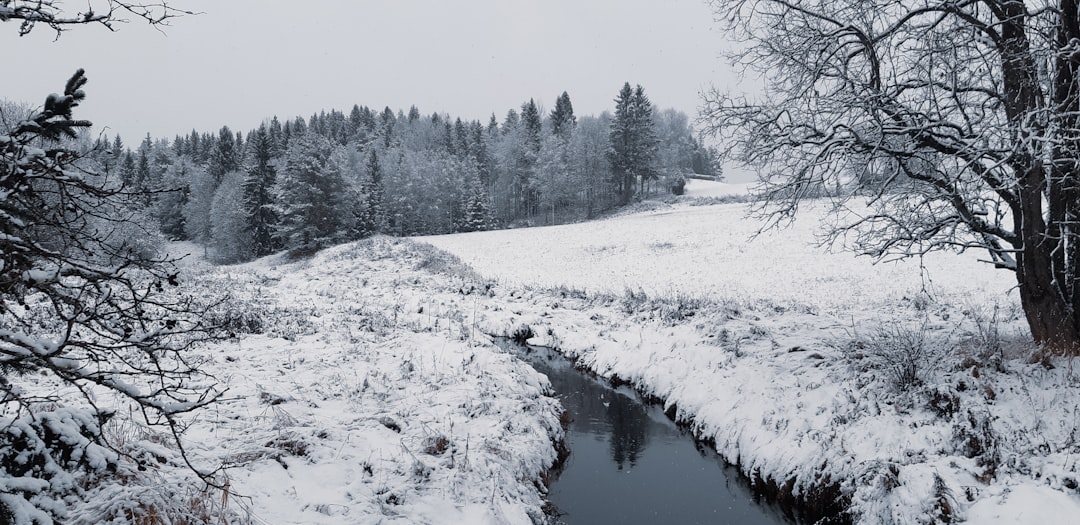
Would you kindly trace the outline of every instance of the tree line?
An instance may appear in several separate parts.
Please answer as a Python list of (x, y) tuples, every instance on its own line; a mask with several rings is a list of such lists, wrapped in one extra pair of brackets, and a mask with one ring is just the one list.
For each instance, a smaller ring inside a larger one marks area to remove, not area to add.
[(684, 113), (671, 109), (656, 111), (642, 87), (625, 84), (618, 94), (614, 113), (605, 112), (597, 116), (576, 116), (568, 93), (562, 93), (549, 113), (532, 100), (509, 110), (501, 120), (493, 114), (486, 124), (437, 113), (422, 115), (414, 105), (406, 112), (355, 105), (348, 113), (336, 110), (283, 121), (274, 116), (246, 134), (223, 127), (215, 134), (194, 131), (171, 140), (148, 137), (131, 149), (119, 138), (98, 137), (88, 153), (105, 173), (114, 173), (127, 189), (146, 193), (144, 208), (167, 238), (202, 243), (213, 260), (235, 263), (283, 250), (307, 251), (380, 233), (400, 236), (461, 232), (586, 220), (674, 183), (687, 173), (719, 176), (715, 150), (701, 144)]

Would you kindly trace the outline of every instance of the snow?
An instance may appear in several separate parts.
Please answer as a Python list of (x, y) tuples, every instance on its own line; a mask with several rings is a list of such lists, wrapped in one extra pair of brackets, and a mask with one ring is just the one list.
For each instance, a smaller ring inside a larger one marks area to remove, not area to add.
[[(750, 241), (760, 224), (745, 216), (745, 205), (676, 206), (579, 225), (422, 238), (460, 257), (477, 271), (514, 291), (476, 309), (476, 325), (484, 332), (508, 335), (527, 326), (535, 335), (530, 342), (554, 347), (604, 377), (616, 376), (659, 398), (744, 472), (783, 484), (790, 479), (796, 492), (810, 492), (822, 478), (838, 483), (860, 523), (913, 523), (962, 518), (974, 523), (1019, 517), (1020, 523), (1062, 522), (1080, 515), (1076, 435), (1080, 435), (1080, 384), (1070, 362), (1058, 361), (1053, 369), (1030, 363), (1012, 275), (976, 261), (981, 254), (934, 254), (921, 259), (879, 264), (843, 252), (829, 253), (813, 243), (822, 206), (810, 206), (789, 230), (769, 231)], [(910, 358), (916, 363), (921, 381), (904, 385), (892, 379), (889, 368)], [(909, 334), (924, 347), (922, 356), (882, 345)], [(985, 339), (1002, 345), (994, 354), (979, 346)], [(1050, 505), (1041, 507), (1034, 495), (1049, 496)]]
[(530, 523), (543, 503), (537, 487), (541, 475), (556, 457), (552, 441), (562, 438), (557, 400), (548, 396), (549, 382), (530, 368), (497, 349), (485, 335), (465, 332), (439, 315), (452, 303), (466, 300), (452, 280), (415, 268), (410, 243), (384, 238), (326, 250), (310, 260), (287, 264), (275, 256), (248, 265), (203, 269), (204, 286), (229, 286), (243, 311), (260, 316), (267, 329), (215, 347), (211, 366), (229, 389), (225, 399), (198, 417), (185, 436), (202, 465), (227, 462), (230, 485), (258, 523)]
[[(1022, 319), (1011, 275), (977, 262), (979, 254), (939, 254), (897, 263), (882, 263), (824, 250), (812, 242), (823, 210), (810, 205), (792, 227), (751, 238), (759, 227), (742, 204), (693, 205), (692, 197), (665, 207), (583, 224), (400, 240), (381, 237), (325, 250), (311, 258), (290, 262), (281, 254), (243, 265), (214, 267), (200, 259), (201, 246), (171, 244), (172, 254), (193, 253), (182, 262), (189, 293), (215, 297), (228, 290), (227, 312), (254, 329), (237, 331), (236, 338), (200, 349), (199, 356), (228, 390), (220, 402), (186, 416), (185, 444), (197, 466), (210, 470), (222, 463), (233, 495), (224, 499), (233, 523), (531, 523), (540, 516), (544, 493), (540, 479), (554, 460), (560, 409), (545, 378), (492, 344), (490, 338), (530, 329), (533, 344), (552, 346), (603, 377), (617, 376), (659, 399), (742, 471), (806, 493), (827, 478), (838, 485), (861, 523), (918, 523), (957, 517), (973, 523), (1061, 523), (1079, 516), (1080, 380), (1069, 362), (1057, 360), (1052, 369), (1027, 362)], [(880, 342), (915, 333), (927, 354), (913, 359), (923, 381), (903, 386), (890, 377), (890, 364), (911, 355), (883, 350)], [(140, 492), (122, 484), (101, 487), (72, 515), (85, 517)], [(697, 197), (728, 190), (696, 179), (690, 185)], [(163, 465), (158, 476), (191, 485), (190, 475)], [(995, 354), (982, 349), (983, 339), (1002, 344)], [(55, 386), (44, 382), (34, 387), (53, 394)], [(426, 242), (462, 258), (466, 266)]]
[(992, 497), (988, 497), (976, 504), (969, 511), (968, 516), (969, 522), (987, 525), (1063, 523), (1063, 518), (1079, 519), (1076, 513), (1076, 497), (1067, 495), (1044, 486), (1036, 486), (1025, 484), (1003, 490), (1001, 494), (996, 494)]
[(883, 298), (914, 297), (925, 288), (937, 295), (957, 297), (968, 296), (980, 302), (1000, 298), (1016, 283), (1006, 272), (975, 262), (980, 255), (972, 252), (959, 256), (946, 253), (930, 254), (921, 261), (927, 272), (920, 272), (920, 260), (875, 264), (870, 258), (854, 258), (847, 252), (832, 253), (817, 247), (818, 221), (825, 213), (821, 206), (804, 210), (804, 217), (788, 229), (768, 230), (755, 238), (762, 223), (747, 217), (747, 204), (675, 207), (587, 223), (530, 229), (526, 231), (506, 230), (423, 238), (427, 242), (460, 256), (479, 273), (512, 285), (550, 287), (565, 286), (592, 291), (614, 293), (640, 289), (650, 294), (703, 296), (730, 299), (766, 299), (779, 303), (801, 303), (822, 307), (850, 309), (875, 305)]
[(686, 185), (684, 189), (684, 195), (691, 197), (702, 197), (704, 198), (711, 197), (748, 196), (751, 189), (755, 183), (748, 182), (732, 183), (699, 179), (686, 179)]

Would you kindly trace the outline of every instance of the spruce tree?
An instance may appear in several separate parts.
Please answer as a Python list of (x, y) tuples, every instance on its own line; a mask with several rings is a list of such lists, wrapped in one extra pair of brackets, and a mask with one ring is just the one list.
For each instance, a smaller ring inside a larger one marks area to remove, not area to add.
[(537, 165), (542, 143), (542, 123), (537, 105), (534, 100), (530, 100), (521, 106), (521, 120), (520, 133), (521, 147), (519, 154), (515, 185), (517, 195), (518, 217), (531, 216), (535, 211), (539, 202), (539, 194), (536, 187)]
[(542, 122), (538, 107), (533, 99), (530, 100), (522, 105), (521, 112), (521, 121), (525, 134), (523, 140), (528, 150), (535, 153), (539, 152), (541, 142)]
[(635, 161), (635, 170), (639, 175), (639, 191), (644, 191), (646, 182), (657, 179), (656, 163), (659, 141), (655, 130), (654, 115), (654, 110), (651, 102), (645, 94), (641, 85), (636, 85), (631, 106), (635, 135), (636, 150)]
[(555, 108), (550, 115), (551, 119), (552, 131), (555, 135), (566, 136), (576, 123), (576, 119), (568, 93), (564, 91), (556, 100)]
[[(150, 156), (153, 146), (151, 137), (148, 133), (140, 145), (135, 159), (134, 174), (131, 182), (132, 188), (138, 191), (143, 192), (151, 187), (150, 182), (151, 177), (150, 168)], [(148, 197), (148, 194), (142, 197)]]
[(273, 208), (273, 190), (276, 180), (276, 171), (274, 153), (274, 144), (265, 123), (248, 137), (249, 162), (244, 179), (241, 185), (241, 205), (248, 232), (251, 238), (251, 249), (254, 256), (259, 257), (267, 255), (277, 250), (278, 246), (273, 234), (277, 222), (277, 216)]
[(609, 130), (610, 147), (608, 154), (614, 182), (618, 191), (620, 204), (627, 204), (635, 193), (635, 182), (640, 180), (643, 188), (645, 180), (650, 180), (656, 176), (654, 167), (658, 141), (653, 126), (653, 111), (651, 103), (639, 84), (634, 90), (627, 81), (616, 99), (616, 111)]
[(357, 232), (359, 237), (365, 237), (379, 233), (385, 229), (384, 192), (382, 180), (382, 172), (376, 152), (373, 149), (370, 153), (366, 168), (367, 176), (361, 187), (362, 195), (362, 205), (357, 213)]
[(138, 172), (137, 163), (135, 157), (130, 150), (123, 151), (123, 156), (119, 168), (120, 179), (126, 189), (132, 190), (136, 190), (138, 187), (137, 181), (138, 177)]
[(384, 147), (390, 147), (394, 134), (394, 129), (396, 122), (396, 118), (392, 110), (388, 106), (385, 107), (381, 116), (380, 127), (383, 139)]
[(488, 230), (494, 225), (488, 199), (483, 185), (477, 176), (471, 174), (466, 182), (467, 188), (464, 194), (463, 213), (463, 218), (457, 231), (467, 232)]
[(348, 233), (354, 226), (354, 219), (348, 208), (348, 187), (345, 181), (340, 153), (330, 139), (311, 132), (293, 138), (286, 153), (284, 165), (279, 175), (275, 191), (279, 221), (275, 234), (285, 247), (292, 250), (309, 251), (323, 248), (348, 237)]
[(156, 194), (153, 212), (158, 221), (161, 232), (170, 240), (185, 240), (189, 239), (185, 213), (190, 197), (190, 184), (195, 177), (194, 172), (196, 168), (188, 156), (179, 156), (173, 162), (166, 166), (161, 176), (160, 185), (160, 192)]
[(240, 168), (240, 155), (238, 149), (237, 138), (226, 125), (220, 130), (217, 138), (209, 152), (207, 171), (211, 177), (215, 188), (221, 181), (225, 173), (236, 171)]

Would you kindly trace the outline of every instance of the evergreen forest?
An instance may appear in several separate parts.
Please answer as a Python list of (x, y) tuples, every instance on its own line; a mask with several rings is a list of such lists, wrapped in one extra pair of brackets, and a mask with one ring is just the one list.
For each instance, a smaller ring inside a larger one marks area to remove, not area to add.
[(720, 177), (716, 150), (705, 145), (695, 133), (686, 114), (673, 109), (656, 110), (642, 87), (625, 84), (616, 96), (614, 111), (594, 116), (575, 116), (570, 96), (563, 91), (550, 113), (531, 100), (507, 111), (501, 120), (493, 113), (488, 122), (466, 121), (441, 113), (422, 114), (415, 105), (406, 111), (355, 105), (347, 112), (337, 110), (284, 120), (274, 116), (246, 134), (223, 125), (217, 132), (194, 131), (168, 139), (148, 136), (132, 147), (119, 138), (102, 135), (87, 146), (87, 154), (126, 188), (143, 195), (144, 224), (153, 224), (169, 240), (190, 240), (206, 246), (207, 255), (220, 263), (240, 262), (283, 250), (306, 254), (330, 245), (378, 234), (409, 236), (564, 223), (592, 219), (655, 192), (681, 191), (685, 176)]

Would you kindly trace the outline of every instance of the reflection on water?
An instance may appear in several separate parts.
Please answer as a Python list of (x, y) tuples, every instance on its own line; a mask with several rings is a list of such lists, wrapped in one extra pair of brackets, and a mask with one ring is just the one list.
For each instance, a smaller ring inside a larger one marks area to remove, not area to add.
[(550, 378), (554, 389), (573, 419), (567, 433), (567, 442), (571, 455), (550, 487), (549, 500), (561, 511), (560, 524), (650, 524), (661, 523), (684, 524), (795, 524), (778, 508), (755, 498), (743, 478), (713, 452), (695, 442), (688, 433), (674, 425), (658, 407), (643, 404), (637, 394), (627, 388), (614, 389), (573, 369), (559, 353), (541, 348), (523, 348), (506, 341), (505, 345)]

